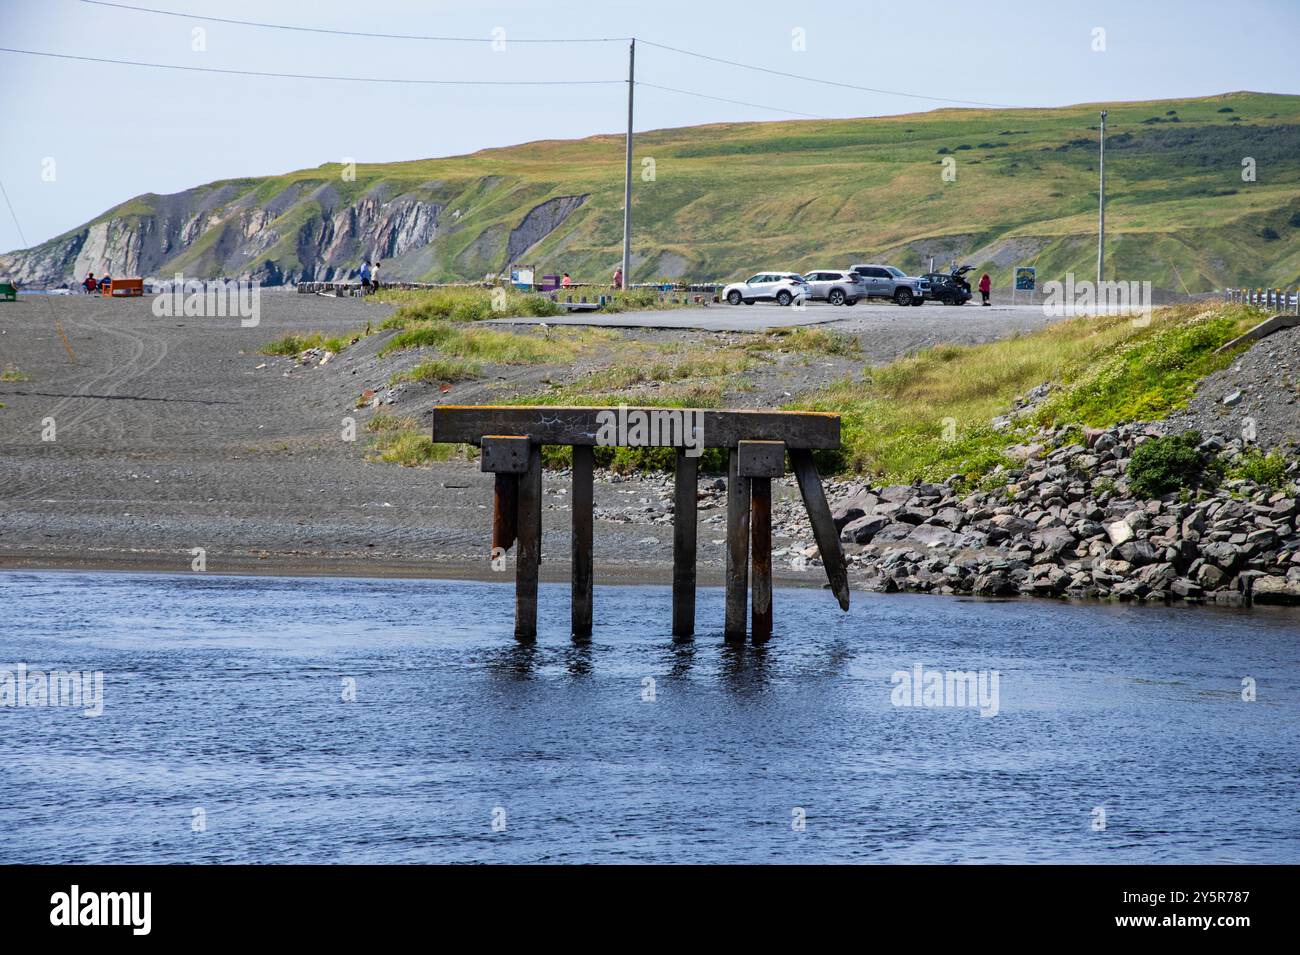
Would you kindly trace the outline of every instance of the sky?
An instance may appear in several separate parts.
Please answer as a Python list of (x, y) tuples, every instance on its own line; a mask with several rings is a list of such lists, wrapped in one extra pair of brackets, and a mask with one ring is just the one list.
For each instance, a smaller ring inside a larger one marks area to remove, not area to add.
[[(831, 117), (890, 115), (941, 108), (945, 103), (896, 93), (1024, 106), (1201, 96), (1233, 91), (1300, 93), (1300, 4), (1297, 0), (1036, 2), (920, 3), (740, 0), (608, 0), (477, 2), (394, 0), (282, 2), (267, 0), (124, 0), (124, 4), (186, 14), (174, 17), (75, 0), (0, 0), (0, 47), (212, 69), (378, 78), (613, 81), (575, 86), (448, 86), (229, 75), (77, 61), (0, 52), (0, 178), (13, 210), (0, 206), (0, 251), (39, 244), (142, 192), (171, 193), (218, 179), (274, 174), (345, 160), (380, 162), (453, 155), (534, 140), (620, 132), (626, 127), (627, 41), (533, 45), (522, 39), (632, 37), (780, 71), (891, 91), (887, 94), (841, 88), (737, 68), (638, 43), (637, 81), (741, 102), (724, 102), (637, 85), (635, 130), (792, 117), (781, 110)], [(471, 43), (333, 35), (202, 21), (194, 15), (371, 33), (482, 37)]]

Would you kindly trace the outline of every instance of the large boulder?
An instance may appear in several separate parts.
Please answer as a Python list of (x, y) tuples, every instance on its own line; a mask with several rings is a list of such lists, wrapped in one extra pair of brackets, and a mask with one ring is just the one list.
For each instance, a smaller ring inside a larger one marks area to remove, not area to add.
[(840, 533), (840, 541), (848, 543), (865, 544), (870, 542), (878, 533), (890, 523), (887, 517), (876, 515), (864, 515), (850, 521), (842, 526)]
[(832, 509), (832, 518), (837, 530), (841, 530), (849, 523), (871, 513), (873, 508), (879, 503), (879, 499), (875, 494), (863, 491), (849, 498)]
[(1254, 602), (1265, 604), (1300, 604), (1300, 581), (1296, 581), (1280, 576), (1263, 576), (1254, 580), (1251, 589), (1251, 595)]
[(1030, 534), (1030, 540), (1036, 552), (1041, 552), (1042, 556), (1055, 557), (1065, 550), (1074, 548), (1077, 544), (1074, 536), (1068, 529), (1061, 527), (1049, 527), (1035, 531)]
[(1133, 539), (1134, 535), (1134, 530), (1131, 524), (1124, 520), (1120, 520), (1106, 525), (1106, 532), (1112, 544), (1117, 546), (1125, 543)]

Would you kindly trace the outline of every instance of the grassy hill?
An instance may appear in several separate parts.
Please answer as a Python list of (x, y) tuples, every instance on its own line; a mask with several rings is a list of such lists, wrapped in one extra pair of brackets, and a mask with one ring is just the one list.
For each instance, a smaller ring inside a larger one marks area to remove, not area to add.
[[(1023, 110), (947, 109), (898, 117), (710, 125), (637, 134), (634, 163), (634, 278), (730, 279), (760, 268), (806, 269), (882, 258), (914, 271), (932, 256), (975, 264), (1005, 284), (1015, 265), (1037, 265), (1041, 282), (1072, 270), (1085, 279), (1096, 270), (1097, 109), (1108, 108), (1108, 278), (1151, 281), (1159, 288), (1193, 293), (1233, 284), (1291, 284), (1300, 278), (1300, 96), (1236, 93), (1206, 98)], [(252, 274), (267, 282), (344, 274), (369, 254), (391, 263), (390, 277), (431, 280), (479, 278), (515, 260), (589, 280), (606, 280), (621, 254), (623, 137), (599, 136), (581, 140), (543, 141), (445, 159), (358, 166), (351, 182), (337, 164), (267, 178), (223, 181), (174, 196), (143, 195), (36, 249), (5, 256), (15, 274), (33, 281), (40, 273), (73, 275), (98, 256), (116, 273)], [(1256, 182), (1242, 181), (1243, 158), (1255, 161)], [(955, 159), (956, 181), (943, 181), (944, 159)], [(654, 180), (644, 181), (645, 160), (653, 160)]]

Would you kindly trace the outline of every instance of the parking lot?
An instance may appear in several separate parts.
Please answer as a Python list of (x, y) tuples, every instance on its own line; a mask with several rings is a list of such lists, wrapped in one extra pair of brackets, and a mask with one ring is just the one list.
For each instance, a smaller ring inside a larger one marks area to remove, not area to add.
[(780, 327), (803, 326), (827, 326), (847, 332), (857, 333), (880, 329), (911, 329), (946, 340), (971, 340), (967, 333), (976, 331), (976, 341), (1050, 324), (1041, 305), (1017, 304), (946, 306), (930, 301), (921, 306), (902, 307), (887, 301), (871, 301), (849, 306), (833, 306), (820, 302), (784, 307), (771, 303), (732, 306), (724, 303), (695, 308), (615, 313), (581, 312), (545, 318), (519, 317), (491, 320), (498, 324), (529, 325), (569, 325), (593, 327), (687, 329), (723, 332), (761, 332)]

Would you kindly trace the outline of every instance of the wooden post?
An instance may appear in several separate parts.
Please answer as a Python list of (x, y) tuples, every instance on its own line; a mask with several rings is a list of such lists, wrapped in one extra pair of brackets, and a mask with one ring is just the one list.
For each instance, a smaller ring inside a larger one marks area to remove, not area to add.
[(737, 475), (743, 479), (750, 479), (751, 505), (752, 574), (751, 597), (752, 635), (755, 642), (763, 642), (770, 638), (772, 630), (771, 499), (771, 479), (784, 474), (785, 446), (782, 441), (766, 440), (740, 440), (737, 446)]
[(693, 636), (695, 621), (697, 529), (697, 493), (698, 457), (688, 456), (683, 448), (677, 448), (676, 454), (674, 517), (672, 624), (673, 636)]
[(849, 587), (843, 553), (838, 536), (810, 450), (802, 449), (789, 449), (790, 459), (797, 478), (803, 499), (831, 588), (842, 609), (847, 611), (849, 607)]
[(773, 620), (772, 599), (771, 527), (771, 479), (767, 477), (750, 478), (752, 503), (752, 554), (753, 574), (751, 599), (752, 607), (752, 638), (755, 643), (764, 642), (771, 637)]
[(515, 636), (517, 640), (532, 641), (536, 639), (537, 621), (538, 573), (541, 545), (541, 519), (542, 475), (539, 445), (532, 443), (529, 454), (528, 469), (519, 479), (517, 528), (518, 538), (516, 574)]
[(748, 551), (750, 527), (750, 480), (739, 475), (739, 450), (733, 446), (729, 453), (727, 489), (727, 537), (725, 613), (724, 638), (728, 641), (743, 641), (746, 633), (746, 620), (748, 577)]
[(573, 446), (573, 457), (571, 501), (572, 513), (572, 557), (571, 610), (572, 636), (577, 639), (589, 638), (592, 632), (593, 612), (593, 476), (594, 452), (592, 446)]
[(519, 475), (510, 473), (495, 473), (492, 543), (494, 559), (498, 548), (503, 552), (509, 550), (516, 539)]

